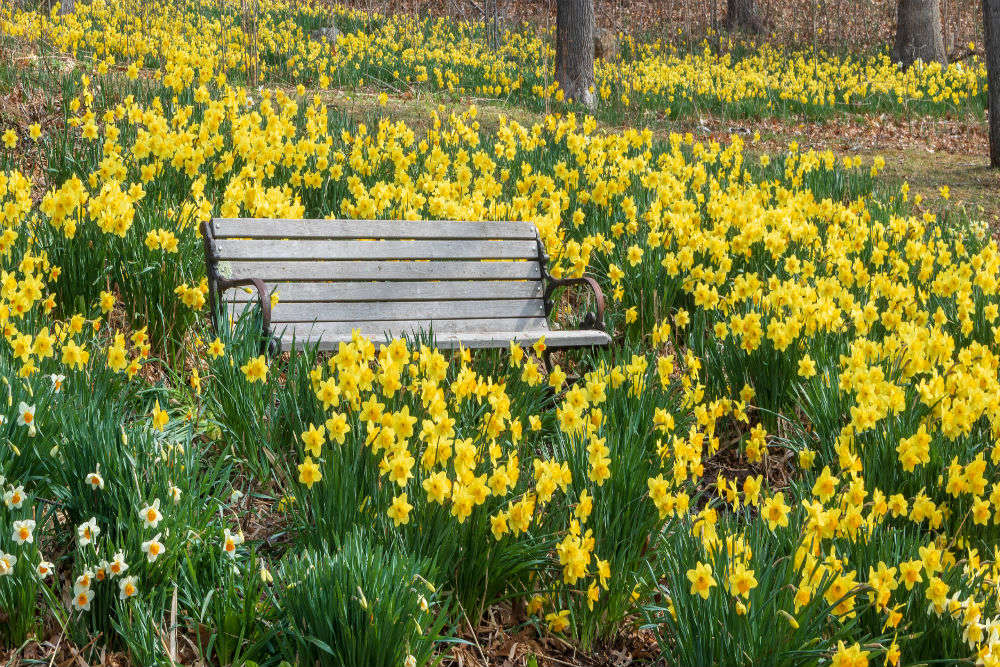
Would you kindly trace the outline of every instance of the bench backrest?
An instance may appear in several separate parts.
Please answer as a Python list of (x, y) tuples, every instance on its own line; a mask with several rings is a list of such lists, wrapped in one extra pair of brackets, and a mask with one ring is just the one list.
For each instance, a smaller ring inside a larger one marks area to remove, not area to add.
[[(215, 219), (207, 228), (211, 263), (222, 281), (257, 278), (279, 294), (279, 303), (271, 311), (272, 329), (283, 336), (345, 338), (356, 328), (374, 339), (386, 334), (401, 335), (431, 328), (438, 333), (533, 331), (546, 330), (541, 250), (534, 224), (527, 222)], [(240, 288), (222, 289), (221, 299), (236, 308), (256, 298)]]

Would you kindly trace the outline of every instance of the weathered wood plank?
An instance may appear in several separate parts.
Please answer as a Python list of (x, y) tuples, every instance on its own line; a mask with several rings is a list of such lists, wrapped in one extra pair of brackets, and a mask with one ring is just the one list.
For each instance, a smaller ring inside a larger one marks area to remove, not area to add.
[[(394, 281), (326, 283), (320, 282), (306, 283), (280, 282), (267, 285), (278, 295), (280, 303), (307, 302), (317, 303), (398, 301), (403, 300), (498, 299), (539, 298), (543, 296), (543, 285), (541, 281), (483, 280), (479, 281)], [(223, 297), (228, 302), (256, 301), (256, 295), (252, 288), (233, 288), (226, 291)]]
[(442, 334), (494, 331), (544, 331), (549, 328), (545, 318), (525, 318), (443, 319), (437, 320), (427, 319), (405, 320), (381, 320), (360, 322), (354, 321), (285, 323), (272, 325), (274, 335), (284, 338), (289, 338), (293, 335), (313, 339), (350, 336), (353, 330), (358, 329), (364, 336), (382, 338), (388, 333), (393, 336), (413, 335), (432, 332)]
[(349, 240), (339, 241), (317, 240), (220, 240), (215, 243), (215, 255), (220, 261), (269, 260), (309, 261), (324, 260), (488, 259), (537, 259), (538, 251), (536, 241), (460, 240), (433, 241), (425, 240)]
[[(563, 348), (601, 346), (609, 344), (611, 340), (609, 335), (604, 332), (594, 330), (572, 331), (557, 331), (531, 330), (514, 332), (504, 331), (486, 332), (435, 333), (435, 344), (440, 349), (456, 349), (460, 346), (471, 349), (508, 347), (512, 340), (524, 346), (531, 345), (544, 336), (546, 345), (551, 348)], [(318, 336), (307, 338), (300, 336), (294, 339), (295, 345), (301, 347), (308, 343), (318, 343), (319, 351), (336, 351), (341, 342), (349, 342), (352, 338), (349, 332), (347, 334)], [(292, 349), (293, 339), (290, 335), (281, 338), (282, 351)], [(377, 345), (385, 344), (388, 340), (384, 334), (368, 336), (371, 341)]]
[[(305, 302), (279, 303), (271, 309), (271, 323), (343, 321), (363, 322), (371, 320), (433, 320), (513, 318), (546, 316), (542, 299), (503, 299), (498, 300), (446, 301), (403, 301), (368, 303), (358, 302), (330, 303), (309, 303)], [(232, 311), (236, 317), (245, 307), (253, 306), (254, 302), (235, 303)]]
[(247, 278), (258, 278), (266, 282), (280, 281), (379, 280), (463, 280), (496, 279), (508, 280), (541, 279), (540, 264), (536, 261), (504, 261), (486, 262), (460, 261), (327, 261), (305, 262), (265, 261), (219, 262), (217, 266), (219, 275), (224, 278), (240, 279)]
[(513, 239), (531, 240), (537, 236), (534, 223), (522, 221), (419, 221), (353, 220), (283, 220), (242, 218), (244, 219), (214, 219), (213, 224), (214, 238), (297, 239), (357, 239), (361, 238), (400, 239)]

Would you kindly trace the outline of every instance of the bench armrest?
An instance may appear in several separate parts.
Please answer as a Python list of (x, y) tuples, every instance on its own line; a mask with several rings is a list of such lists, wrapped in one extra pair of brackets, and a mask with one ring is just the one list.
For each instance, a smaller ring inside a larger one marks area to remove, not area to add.
[(209, 286), (209, 304), (211, 311), (210, 316), (211, 324), (218, 335), (220, 324), (218, 320), (222, 293), (229, 288), (252, 285), (256, 290), (262, 317), (262, 352), (270, 352), (271, 330), (271, 307), (270, 296), (264, 283), (261, 279), (254, 278), (238, 279), (227, 279), (219, 276), (217, 270), (217, 263), (214, 245), (214, 234), (211, 220), (202, 222), (201, 228), (204, 244), (207, 278)]
[[(267, 353), (271, 335), (271, 300), (265, 284), (260, 278), (250, 278), (234, 280), (215, 277), (215, 281), (219, 294), (232, 287), (251, 286), (255, 288), (262, 318), (262, 350)], [(212, 320), (218, 332), (218, 324), (215, 320), (218, 314), (218, 303), (213, 306)]]
[(547, 282), (546, 290), (543, 297), (547, 316), (550, 312), (552, 307), (552, 295), (556, 289), (563, 287), (582, 284), (589, 286), (594, 293), (596, 305), (596, 311), (587, 313), (582, 324), (582, 328), (592, 328), (603, 331), (605, 330), (604, 319), (605, 300), (602, 289), (594, 278), (589, 276), (585, 276), (578, 278), (558, 279), (550, 278)]

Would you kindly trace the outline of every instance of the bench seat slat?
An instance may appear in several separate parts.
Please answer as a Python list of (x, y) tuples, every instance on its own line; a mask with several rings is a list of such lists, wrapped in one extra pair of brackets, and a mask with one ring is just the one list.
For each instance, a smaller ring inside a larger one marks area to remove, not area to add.
[[(456, 349), (460, 346), (472, 349), (481, 348), (505, 348), (513, 341), (525, 346), (530, 346), (543, 336), (548, 347), (556, 348), (600, 346), (609, 344), (611, 340), (609, 335), (602, 331), (592, 330), (556, 331), (535, 330), (515, 331), (483, 331), (476, 332), (435, 333), (435, 343), (441, 349)], [(337, 335), (331, 332), (323, 336), (312, 336), (309, 342), (318, 344), (319, 351), (336, 351), (340, 342), (348, 342), (352, 339), (350, 333)], [(290, 334), (281, 337), (281, 350), (287, 351), (293, 348), (293, 338)], [(371, 341), (377, 345), (383, 345), (387, 340), (383, 333), (369, 336)], [(306, 344), (301, 335), (294, 339), (294, 344), (300, 348)]]
[(533, 259), (537, 257), (537, 245), (535, 241), (455, 240), (438, 241), (418, 240), (350, 240), (340, 241), (318, 240), (222, 240), (216, 242), (216, 255), (219, 260), (284, 260), (302, 262), (321, 260), (356, 260), (360, 258), (371, 260), (447, 259)]
[[(315, 303), (358, 302), (372, 303), (386, 301), (416, 300), (481, 299), (501, 299), (540, 298), (544, 295), (542, 281), (484, 280), (480, 281), (430, 281), (306, 283), (277, 282), (267, 286), (278, 294), (280, 303), (308, 302)], [(225, 292), (224, 299), (229, 302), (256, 301), (256, 294), (250, 289), (233, 288)]]
[(331, 261), (302, 262), (262, 261), (218, 262), (218, 273), (223, 278), (235, 279), (258, 278), (267, 283), (278, 281), (379, 280), (467, 280), (492, 279), (537, 280), (541, 278), (539, 263), (535, 261), (502, 261), (488, 262), (460, 261)]
[(431, 332), (444, 334), (469, 333), (488, 331), (529, 331), (540, 332), (548, 329), (547, 320), (539, 317), (527, 318), (494, 318), (438, 319), (425, 318), (410, 320), (372, 320), (361, 322), (351, 320), (318, 322), (282, 323), (274, 324), (272, 328), (275, 335), (284, 338), (289, 338), (293, 335), (299, 338), (315, 339), (332, 337), (337, 338), (350, 337), (353, 330), (357, 329), (364, 335), (373, 339), (383, 339), (387, 333), (392, 336), (410, 336), (422, 332)]
[[(538, 317), (545, 318), (544, 305), (542, 299), (511, 299), (505, 300), (438, 301), (397, 301), (375, 304), (356, 302), (334, 303), (279, 303), (271, 310), (271, 322), (276, 326), (280, 323), (295, 322), (352, 321), (360, 323), (371, 320), (442, 320)], [(244, 302), (233, 307), (234, 314), (251, 305), (255, 302)]]
[(512, 239), (533, 240), (536, 236), (534, 223), (522, 221), (423, 221), (347, 220), (273, 220), (251, 219), (216, 219), (213, 224), (215, 238), (296, 239), (347, 239), (370, 238), (423, 239)]

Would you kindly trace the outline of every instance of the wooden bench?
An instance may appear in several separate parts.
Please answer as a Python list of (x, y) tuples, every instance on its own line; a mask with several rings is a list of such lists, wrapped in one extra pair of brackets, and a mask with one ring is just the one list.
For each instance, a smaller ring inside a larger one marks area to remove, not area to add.
[[(293, 344), (318, 343), (320, 351), (335, 350), (357, 330), (377, 344), (399, 337), (433, 333), (438, 348), (502, 348), (514, 341), (528, 346), (543, 337), (548, 348), (603, 346), (611, 341), (603, 326), (604, 297), (594, 278), (552, 279), (547, 270), (548, 260), (534, 224), (527, 222), (382, 221), (232, 219), (215, 219), (203, 226), (210, 304), (215, 324), (224, 303), (230, 315), (256, 302), (261, 308), (265, 341), (276, 339), (284, 351)], [(581, 284), (594, 290), (595, 309), (584, 318), (581, 330), (552, 330), (548, 322), (556, 288)], [(280, 301), (271, 309), (269, 294), (276, 290)], [(254, 286), (256, 294), (247, 291), (243, 286)]]

